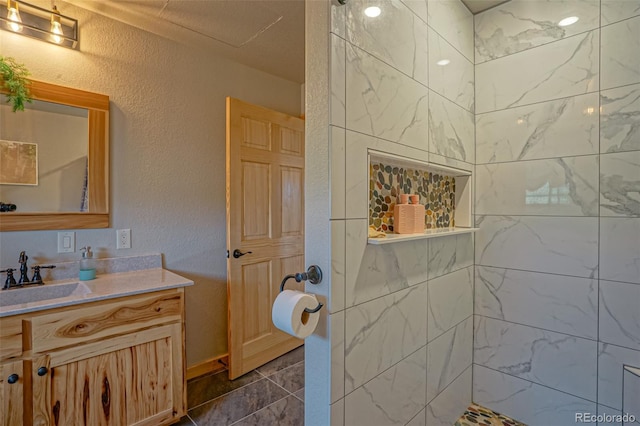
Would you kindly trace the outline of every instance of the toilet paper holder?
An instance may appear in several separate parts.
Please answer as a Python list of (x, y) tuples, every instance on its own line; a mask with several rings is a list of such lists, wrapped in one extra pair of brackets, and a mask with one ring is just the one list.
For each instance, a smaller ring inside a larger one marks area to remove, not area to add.
[[(322, 272), (319, 266), (315, 265), (310, 265), (306, 272), (286, 275), (283, 279), (280, 286), (280, 292), (284, 291), (284, 287), (286, 283), (289, 279), (295, 279), (297, 283), (304, 281), (308, 281), (312, 284), (319, 284), (322, 280)], [(308, 313), (316, 313), (323, 307), (323, 303), (318, 303), (317, 307), (313, 309), (305, 308), (304, 311)]]

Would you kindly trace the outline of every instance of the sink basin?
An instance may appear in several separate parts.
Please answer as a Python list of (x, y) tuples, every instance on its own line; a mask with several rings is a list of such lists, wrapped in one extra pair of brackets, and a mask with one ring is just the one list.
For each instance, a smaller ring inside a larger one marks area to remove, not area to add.
[(86, 284), (78, 282), (71, 282), (73, 283), (35, 286), (0, 291), (0, 307), (4, 307), (33, 302), (38, 302), (55, 299), (63, 298), (76, 295), (80, 296), (91, 293), (91, 289)]

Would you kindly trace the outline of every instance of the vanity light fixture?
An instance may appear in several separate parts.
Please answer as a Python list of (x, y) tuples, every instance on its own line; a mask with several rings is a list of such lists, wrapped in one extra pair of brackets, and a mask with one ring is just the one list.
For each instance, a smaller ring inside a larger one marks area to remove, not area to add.
[(381, 10), (379, 7), (375, 6), (369, 6), (371, 7), (367, 7), (364, 11), (365, 15), (372, 18), (379, 16), (381, 14)]
[(58, 45), (70, 48), (76, 48), (78, 41), (78, 20), (61, 14), (55, 5), (49, 10), (27, 3), (21, 0), (7, 0), (7, 15), (0, 14), (0, 22), (5, 22), (0, 27), (4, 30), (17, 33)]
[(449, 64), (450, 62), (450, 60), (448, 59), (442, 59), (436, 62), (436, 64), (440, 66), (445, 66)]
[(18, 32), (22, 31), (22, 24), (21, 26), (22, 21), (18, 7), (18, 5), (10, 0), (7, 0), (7, 25), (13, 32)]
[(580, 19), (576, 16), (572, 16), (563, 19), (560, 21), (559, 21), (558, 25), (562, 27), (571, 25), (577, 22)]

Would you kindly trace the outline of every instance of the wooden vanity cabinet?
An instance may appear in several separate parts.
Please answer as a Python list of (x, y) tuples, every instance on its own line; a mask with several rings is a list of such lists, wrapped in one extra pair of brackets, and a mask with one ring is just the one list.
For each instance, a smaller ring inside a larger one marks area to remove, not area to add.
[(0, 419), (2, 419), (1, 426), (12, 425), (23, 425), (24, 387), (24, 369), (22, 359), (17, 361), (7, 362), (0, 364)]
[[(186, 399), (184, 353), (184, 290), (180, 288), (28, 314), (21, 316), (23, 343), (23, 389), (24, 401), (22, 413), (25, 425), (157, 425), (171, 424), (185, 415)], [(3, 400), (2, 425), (22, 425), (6, 415), (5, 393), (18, 402), (18, 391), (2, 383)], [(4, 371), (15, 370), (21, 361), (13, 361), (2, 364), (3, 379), (7, 379)]]

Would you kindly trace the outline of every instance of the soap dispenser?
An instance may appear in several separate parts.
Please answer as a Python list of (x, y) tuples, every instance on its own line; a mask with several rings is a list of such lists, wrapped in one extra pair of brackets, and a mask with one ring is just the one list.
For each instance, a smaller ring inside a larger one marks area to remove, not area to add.
[(86, 246), (81, 249), (82, 253), (82, 259), (80, 260), (80, 264), (79, 279), (82, 281), (92, 280), (96, 278), (96, 268), (95, 261), (93, 258), (93, 253), (90, 246)]
[(406, 234), (414, 232), (414, 219), (412, 207), (408, 204), (409, 198), (409, 194), (401, 194), (399, 197), (399, 203), (396, 204), (394, 208), (394, 231), (398, 234)]

